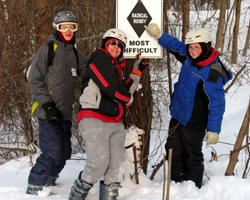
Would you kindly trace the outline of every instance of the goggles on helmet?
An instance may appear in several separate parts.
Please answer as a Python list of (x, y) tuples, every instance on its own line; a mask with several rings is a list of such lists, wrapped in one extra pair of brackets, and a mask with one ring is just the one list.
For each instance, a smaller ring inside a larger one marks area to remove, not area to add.
[(63, 23), (59, 23), (56, 25), (56, 29), (61, 32), (67, 32), (69, 30), (72, 32), (76, 32), (78, 29), (77, 23), (71, 22), (61, 22)]

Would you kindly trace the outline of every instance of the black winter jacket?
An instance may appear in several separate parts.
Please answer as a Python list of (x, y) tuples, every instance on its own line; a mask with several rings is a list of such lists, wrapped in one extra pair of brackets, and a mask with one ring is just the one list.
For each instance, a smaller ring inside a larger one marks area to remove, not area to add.
[(78, 122), (84, 117), (93, 117), (98, 118), (103, 120), (102, 115), (110, 117), (103, 121), (112, 122), (115, 120), (119, 121), (126, 116), (126, 105), (131, 101), (132, 95), (126, 87), (122, 75), (122, 70), (120, 66), (117, 62), (108, 52), (100, 48), (92, 54), (88, 62), (88, 65), (82, 80), (82, 94), (80, 98), (81, 110), (78, 117)]

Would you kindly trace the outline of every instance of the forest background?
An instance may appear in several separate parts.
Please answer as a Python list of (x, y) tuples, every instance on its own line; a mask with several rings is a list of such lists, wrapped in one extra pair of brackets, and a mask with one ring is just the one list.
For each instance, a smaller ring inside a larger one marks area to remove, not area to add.
[[(52, 24), (55, 14), (63, 10), (68, 10), (73, 12), (77, 18), (79, 27), (76, 43), (79, 52), (89, 57), (91, 53), (99, 47), (102, 36), (106, 30), (115, 27), (116, 7), (116, 0), (1, 0), (0, 5), (0, 81), (0, 164), (26, 155), (30, 155), (30, 163), (34, 165), (32, 157), (39, 146), (37, 120), (31, 117), (31, 94), (23, 73), (30, 65), (37, 51), (47, 40), (53, 29)], [(249, 84), (249, 58), (250, 19), (249, 21), (250, 7), (246, 0), (163, 0), (164, 10), (164, 31), (184, 41), (184, 35), (193, 27), (206, 27), (209, 31), (217, 30), (211, 33), (213, 40), (212, 45), (222, 53), (221, 60), (232, 71), (234, 78), (226, 87), (226, 93), (232, 85), (242, 85)], [(136, 92), (134, 104), (129, 108), (127, 117), (124, 123), (127, 129), (132, 125), (142, 129), (144, 133), (141, 137), (141, 146), (138, 150), (140, 157), (139, 162), (142, 169), (146, 174), (149, 156), (150, 132), (162, 131), (163, 118), (168, 111), (173, 84), (178, 76), (181, 67), (172, 56), (164, 50), (163, 59), (150, 59), (150, 67), (145, 71), (141, 82), (142, 88)], [(80, 83), (75, 94), (76, 100), (74, 106), (72, 136), (73, 153), (84, 153), (84, 141), (78, 132), (77, 117), (79, 106), (78, 100), (80, 93)], [(126, 60), (125, 77), (130, 73), (134, 60)], [(202, 15), (202, 11), (209, 11), (215, 14), (206, 17)], [(196, 12), (195, 19), (189, 15)], [(211, 20), (217, 23), (210, 24)]]

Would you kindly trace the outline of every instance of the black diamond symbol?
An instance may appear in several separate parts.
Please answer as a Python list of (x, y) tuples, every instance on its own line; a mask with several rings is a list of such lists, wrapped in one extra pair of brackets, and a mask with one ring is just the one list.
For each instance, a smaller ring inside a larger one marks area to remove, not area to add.
[(152, 19), (152, 18), (145, 7), (142, 2), (138, 2), (131, 12), (127, 18), (127, 19), (139, 38), (140, 38), (143, 33), (145, 30), (144, 25), (148, 25)]

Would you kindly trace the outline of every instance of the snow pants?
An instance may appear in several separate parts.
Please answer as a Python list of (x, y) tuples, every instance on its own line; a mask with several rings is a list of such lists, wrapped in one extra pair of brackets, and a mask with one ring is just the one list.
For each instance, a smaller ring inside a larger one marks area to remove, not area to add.
[(197, 129), (197, 130), (187, 128), (180, 124), (176, 119), (172, 118), (170, 122), (169, 129), (169, 136), (167, 142), (165, 146), (167, 154), (168, 156), (169, 149), (172, 149), (172, 159), (171, 176), (171, 180), (178, 182), (185, 180), (192, 180), (198, 188), (201, 188), (203, 176), (204, 168), (203, 164), (204, 158), (203, 160), (202, 146), (203, 140), (205, 133), (204, 129), (201, 130)]
[(49, 176), (58, 176), (58, 175), (64, 167), (66, 163), (66, 160), (70, 159), (72, 150), (71, 147), (71, 131), (72, 123), (70, 120), (61, 122), (57, 125), (53, 125), (49, 124), (47, 120), (43, 119), (38, 119), (39, 127), (39, 146), (42, 152), (36, 160), (36, 164), (32, 168), (29, 175), (28, 183), (34, 185), (45, 185)]
[(96, 183), (101, 176), (104, 175), (104, 180), (105, 186), (115, 182), (121, 182), (125, 170), (126, 152), (124, 147), (126, 134), (124, 126), (122, 123), (108, 123), (98, 119), (94, 118), (87, 117), (80, 120), (79, 125), (79, 129), (85, 141), (85, 146), (87, 157), (86, 164), (82, 172), (81, 176), (81, 180), (92, 184)]

